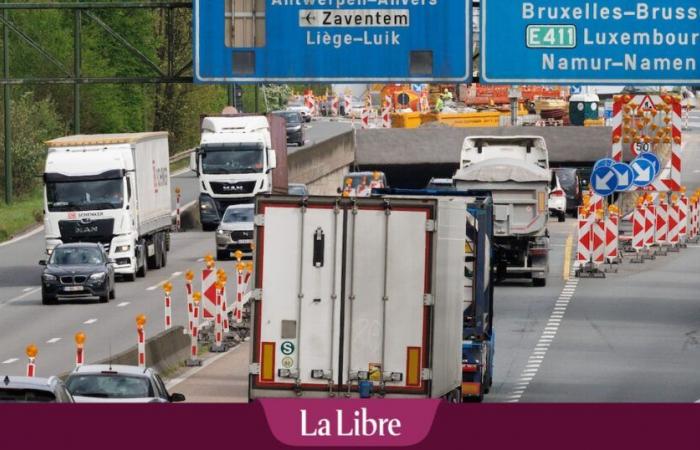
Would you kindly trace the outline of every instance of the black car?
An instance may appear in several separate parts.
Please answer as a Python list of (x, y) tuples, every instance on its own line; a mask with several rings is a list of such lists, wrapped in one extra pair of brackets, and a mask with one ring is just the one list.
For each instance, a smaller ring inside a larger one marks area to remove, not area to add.
[(579, 207), (582, 203), (582, 183), (580, 175), (581, 169), (571, 168), (557, 168), (553, 170), (558, 178), (560, 184), (566, 195), (566, 202), (567, 212), (571, 214), (575, 217)]
[(103, 304), (115, 297), (115, 286), (113, 262), (109, 260), (101, 245), (94, 243), (72, 243), (70, 244), (62, 244), (55, 247), (48, 261), (40, 261), (40, 264), (45, 266), (42, 276), (42, 304), (54, 304), (59, 300), (69, 300), (88, 299), (96, 297)]
[(301, 113), (292, 111), (281, 111), (277, 112), (274, 112), (274, 114), (284, 118), (286, 122), (287, 143), (294, 143), (299, 146), (303, 146), (305, 142), (305, 128), (303, 119)]

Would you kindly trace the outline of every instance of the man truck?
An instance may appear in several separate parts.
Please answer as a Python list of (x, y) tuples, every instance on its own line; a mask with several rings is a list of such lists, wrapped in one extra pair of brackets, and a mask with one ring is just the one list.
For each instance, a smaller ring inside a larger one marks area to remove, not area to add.
[(201, 142), (196, 151), (191, 154), (190, 169), (198, 175), (200, 190), (199, 209), (202, 228), (207, 231), (216, 230), (227, 207), (235, 204), (252, 203), (258, 193), (286, 193), (288, 184), (287, 167), (286, 123), (284, 118), (276, 115), (258, 115), (233, 114), (217, 116), (206, 116), (201, 119)]
[(115, 273), (133, 281), (136, 276), (145, 276), (148, 269), (157, 269), (165, 266), (170, 245), (170, 230), (172, 226), (168, 139), (166, 131), (145, 133), (69, 136), (47, 141), (48, 151), (44, 174), (45, 194), (45, 234), (47, 255), (60, 243), (87, 242), (100, 243), (114, 263)]
[(536, 136), (520, 136), (502, 137), (480, 136), (466, 138), (461, 153), (460, 169), (453, 177), (457, 190), (482, 190), (491, 192), (494, 206), (494, 242), (496, 273), (498, 280), (515, 277), (530, 278), (534, 286), (545, 286), (548, 273), (549, 237), (547, 228), (549, 183), (551, 178), (547, 147), (544, 139)]
[(465, 231), (467, 224), (467, 200), (459, 197), (402, 198), (389, 196), (378, 198), (352, 198), (261, 196), (256, 200), (256, 268), (252, 310), (252, 337), (249, 391), (249, 399), (270, 397), (349, 398), (387, 397), (392, 398), (442, 398), (455, 402), (462, 401), (463, 361), (463, 317), (465, 294)]

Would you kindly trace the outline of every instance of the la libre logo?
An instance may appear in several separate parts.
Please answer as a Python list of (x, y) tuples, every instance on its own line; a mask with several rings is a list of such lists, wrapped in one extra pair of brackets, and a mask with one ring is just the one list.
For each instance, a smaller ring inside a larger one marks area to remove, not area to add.
[(335, 416), (313, 419), (309, 418), (306, 409), (300, 409), (300, 424), (301, 436), (307, 437), (399, 437), (402, 433), (402, 422), (397, 418), (370, 417), (366, 408), (362, 407), (349, 413), (340, 409), (335, 410)]

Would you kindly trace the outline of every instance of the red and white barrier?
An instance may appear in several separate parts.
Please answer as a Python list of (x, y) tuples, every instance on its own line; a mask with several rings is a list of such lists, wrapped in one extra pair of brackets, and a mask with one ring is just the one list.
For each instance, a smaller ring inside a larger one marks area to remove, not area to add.
[(591, 251), (591, 231), (592, 223), (591, 216), (582, 213), (579, 208), (578, 220), (577, 224), (578, 228), (577, 255), (576, 261), (578, 266), (581, 266), (588, 263), (591, 259), (592, 252)]
[(84, 363), (85, 357), (84, 348), (85, 338), (86, 340), (85, 333), (79, 332), (75, 334), (74, 339), (76, 344), (76, 348), (75, 363), (76, 367), (81, 367)]
[(668, 203), (667, 205), (662, 197), (659, 204), (656, 208), (656, 217), (655, 236), (655, 240), (658, 245), (665, 245), (668, 240)]
[(638, 205), (635, 209), (633, 216), (633, 223), (632, 248), (638, 253), (645, 248), (646, 214), (646, 208), (642, 205)]
[(26, 367), (26, 376), (29, 377), (35, 377), (36, 375), (36, 369), (35, 358), (28, 358), (28, 363)]
[(676, 247), (680, 242), (680, 229), (679, 222), (680, 208), (676, 200), (672, 205), (669, 205), (669, 219), (668, 224), (669, 228), (668, 241), (669, 245)]
[(381, 115), (382, 123), (382, 127), (385, 128), (391, 128), (391, 115), (390, 111), (392, 111), (388, 108), (384, 108), (382, 112), (382, 117)]
[(166, 293), (164, 297), (164, 320), (165, 330), (169, 330), (172, 326), (172, 312), (171, 297), (170, 293)]
[(221, 298), (222, 302), (221, 306), (222, 318), (222, 322), (223, 332), (226, 333), (229, 329), (228, 309), (227, 296), (227, 292), (225, 286), (222, 291)]
[(186, 361), (186, 365), (191, 367), (194, 366), (200, 366), (201, 362), (198, 358), (198, 341), (199, 325), (200, 309), (201, 293), (197, 292), (192, 295), (193, 314), (192, 315), (192, 323), (190, 335), (190, 358)]
[(605, 231), (606, 235), (605, 246), (605, 255), (608, 263), (611, 264), (616, 263), (620, 260), (619, 249), (619, 215), (612, 213), (608, 215), (605, 224)]
[(351, 115), (352, 115), (352, 97), (348, 95), (344, 95), (344, 112), (346, 116)]
[(331, 101), (331, 106), (330, 110), (331, 114), (333, 117), (337, 117), (339, 112), (339, 97), (335, 96)]
[(655, 242), (655, 233), (656, 213), (656, 209), (654, 205), (648, 204), (645, 209), (645, 233), (644, 244), (647, 249), (653, 246)]
[(176, 194), (176, 231), (180, 231), (181, 227), (181, 215), (180, 211), (181, 199), (181, 189), (177, 186), (175, 190)]
[(362, 109), (361, 124), (361, 128), (363, 129), (367, 129), (369, 128), (370, 110), (366, 107)]
[(223, 344), (223, 325), (222, 298), (224, 287), (222, 282), (218, 281), (216, 287), (216, 310), (214, 326), (214, 344), (211, 346), (210, 351), (215, 352), (222, 352), (226, 350)]
[(689, 226), (689, 199), (683, 192), (680, 197), (679, 206), (679, 235), (682, 245), (686, 242), (688, 236)]
[(217, 309), (216, 298), (216, 287), (217, 275), (214, 268), (207, 268), (202, 270), (202, 280), (201, 284), (202, 294), (202, 303), (201, 307), (202, 311), (202, 317), (205, 319), (211, 319), (215, 317)]
[(137, 328), (137, 334), (138, 344), (137, 348), (138, 354), (138, 367), (145, 367), (146, 363), (145, 335), (145, 331), (142, 326)]
[(192, 282), (194, 275), (192, 271), (188, 271), (185, 276), (185, 285), (187, 306), (188, 322), (187, 333), (191, 335), (193, 327), (193, 314), (194, 310), (193, 299), (193, 287)]
[(592, 227), (591, 248), (592, 246), (592, 260), (595, 265), (599, 266), (605, 263), (606, 243), (605, 221), (604, 217), (596, 217), (593, 222)]

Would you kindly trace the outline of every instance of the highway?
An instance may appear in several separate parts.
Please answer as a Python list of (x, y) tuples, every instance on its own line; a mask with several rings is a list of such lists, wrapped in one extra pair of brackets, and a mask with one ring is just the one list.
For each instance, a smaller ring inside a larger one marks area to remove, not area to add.
[[(575, 222), (569, 218), (565, 223), (550, 222), (551, 246), (551, 271), (546, 288), (535, 288), (511, 281), (497, 287), (495, 293), (495, 317), (496, 345), (494, 386), (486, 402), (694, 402), (700, 399), (700, 308), (697, 292), (697, 274), (700, 270), (700, 246), (694, 246), (641, 265), (625, 264), (605, 279), (565, 280), (564, 274), (571, 262), (565, 260), (565, 249), (575, 241)], [(212, 233), (188, 232), (173, 234), (172, 249), (166, 269), (149, 272), (147, 278), (117, 285), (117, 299), (106, 304), (88, 303), (41, 306), (38, 284), (40, 269), (36, 262), (43, 257), (43, 234), (38, 233), (0, 249), (0, 373), (21, 374), (24, 370), (24, 346), (33, 342), (39, 346), (37, 369), (39, 375), (64, 373), (73, 367), (73, 334), (82, 329), (87, 335), (86, 353), (88, 362), (104, 358), (134, 345), (136, 341), (134, 317), (141, 312), (148, 316), (147, 337), (164, 330), (161, 283), (170, 278), (174, 286), (174, 323), (184, 325), (185, 315), (183, 272), (202, 268), (201, 257), (214, 250)], [(685, 136), (684, 181), (690, 190), (700, 186), (700, 130), (691, 129)], [(246, 367), (242, 349), (235, 355), (235, 392), (222, 393), (222, 398), (240, 401), (246, 398), (244, 382)], [(196, 183), (190, 173), (174, 176), (172, 185), (183, 187), (183, 204), (196, 199)], [(330, 129), (315, 121), (308, 133), (325, 133)], [(210, 400), (217, 395), (205, 390), (197, 398)], [(223, 267), (232, 270), (232, 263), (227, 262)]]

